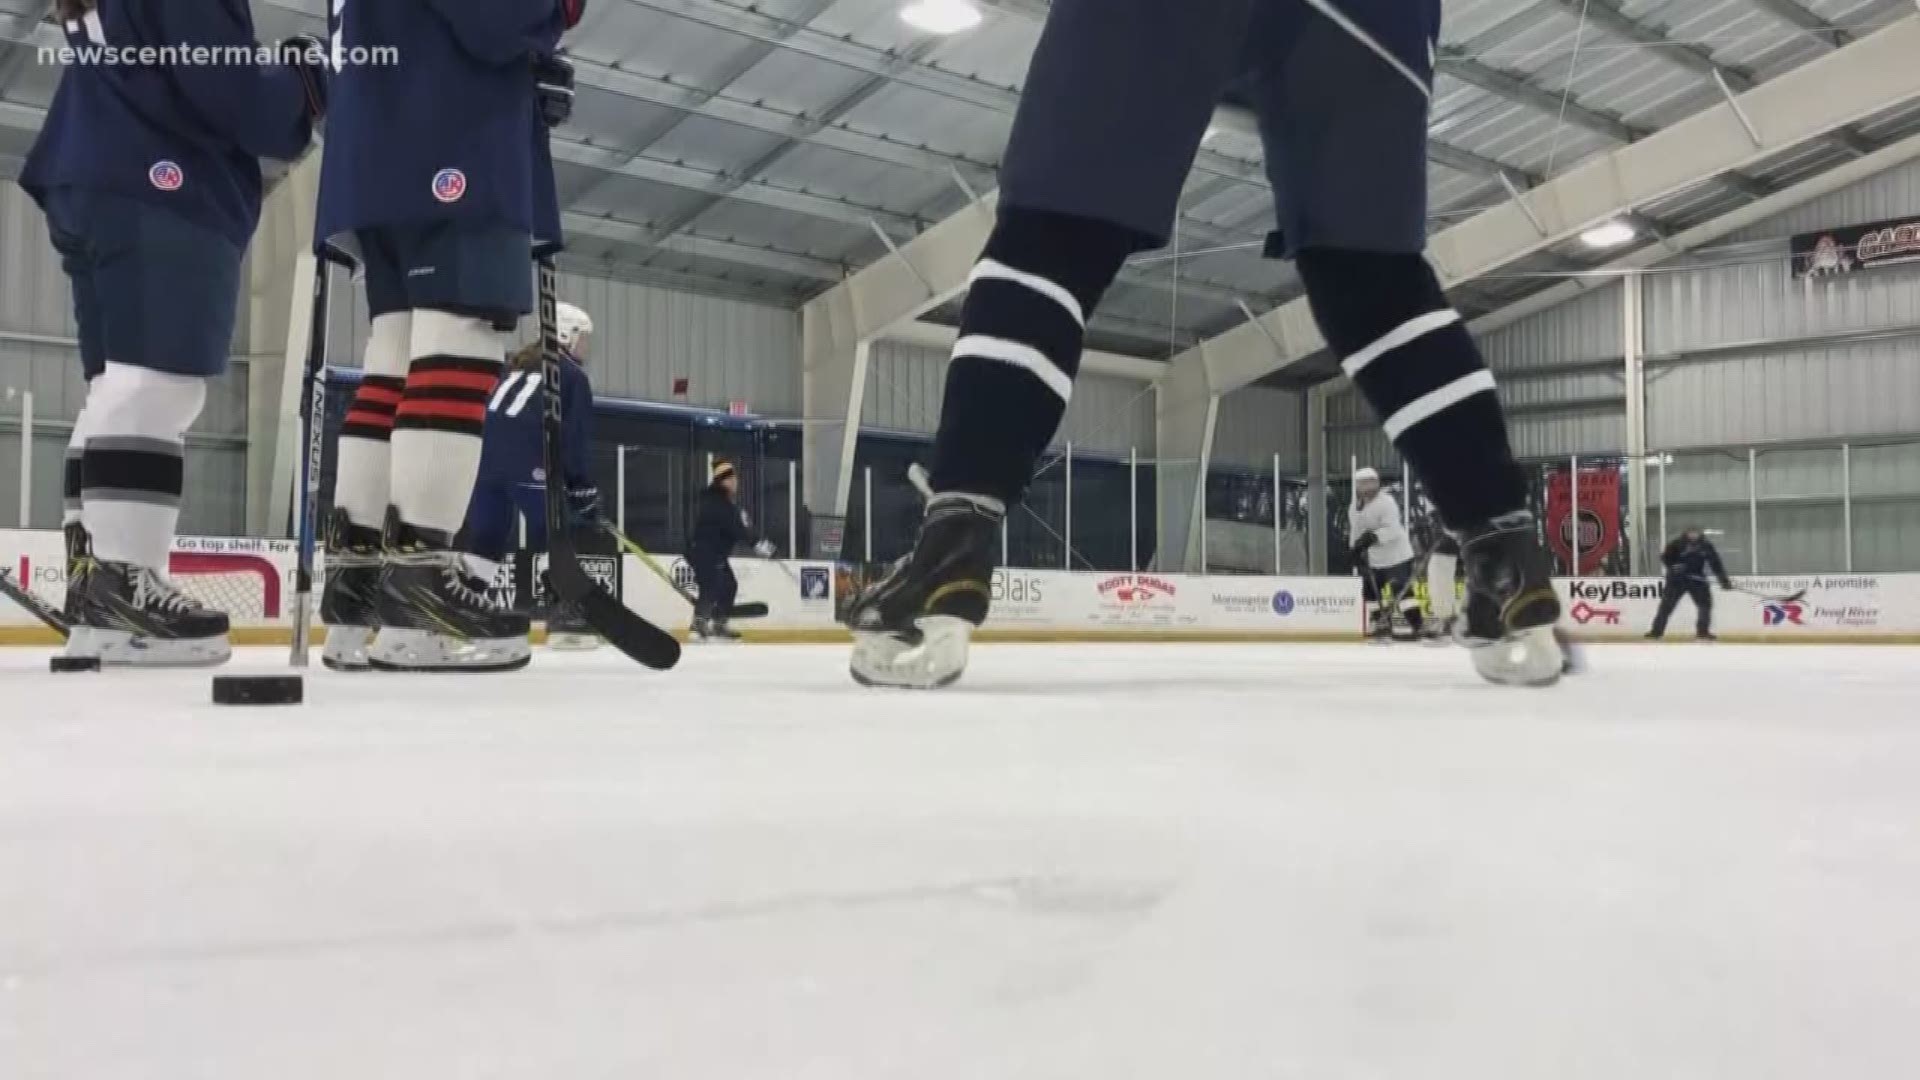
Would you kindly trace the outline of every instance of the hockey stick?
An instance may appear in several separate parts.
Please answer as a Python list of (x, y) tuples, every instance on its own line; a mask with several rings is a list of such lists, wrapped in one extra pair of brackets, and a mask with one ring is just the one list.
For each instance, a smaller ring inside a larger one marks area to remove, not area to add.
[(40, 598), (14, 582), (9, 571), (0, 568), (0, 593), (19, 605), (46, 625), (64, 637), (69, 636), (69, 627), (64, 615)]
[[(617, 544), (640, 560), (647, 568), (669, 586), (684, 600), (690, 604), (698, 606), (697, 598), (677, 582), (669, 571), (662, 567), (652, 555), (618, 530), (613, 524), (602, 521), (600, 525)], [(770, 612), (769, 605), (761, 601), (733, 605), (726, 614), (728, 618), (752, 619), (766, 617)]]
[(681, 645), (672, 635), (642, 618), (604, 590), (584, 568), (568, 525), (568, 509), (563, 485), (550, 479), (563, 476), (563, 434), (562, 361), (557, 322), (557, 273), (550, 254), (536, 256), (543, 387), (543, 466), (549, 479), (545, 492), (545, 512), (548, 528), (549, 578), (554, 589), (563, 601), (577, 605), (587, 624), (618, 650), (647, 667), (662, 671), (674, 667), (680, 659)]
[[(1726, 590), (1750, 596), (1771, 603), (1794, 603), (1804, 600), (1810, 590), (1802, 589), (1785, 595), (1767, 593), (1735, 584), (1728, 586)], [(1686, 580), (1694, 581), (1710, 587), (1712, 583), (1708, 578), (1689, 576)]]
[(1735, 585), (1731, 591), (1742, 593), (1772, 603), (1794, 603), (1804, 600), (1808, 594), (1808, 590), (1804, 589), (1785, 595), (1768, 594), (1741, 586)]
[(313, 614), (313, 574), (318, 536), (319, 491), (324, 451), (325, 427), (325, 372), (328, 344), (331, 258), (323, 253), (316, 261), (311, 316), (303, 382), (306, 453), (301, 466), (298, 534), (295, 580), (294, 619), (290, 664), (298, 668), (309, 667)]

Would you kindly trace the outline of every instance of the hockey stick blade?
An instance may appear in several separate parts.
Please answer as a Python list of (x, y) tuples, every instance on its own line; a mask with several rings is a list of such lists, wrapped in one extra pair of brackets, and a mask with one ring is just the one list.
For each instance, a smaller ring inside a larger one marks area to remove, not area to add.
[(1796, 603), (1805, 599), (1809, 590), (1803, 589), (1790, 594), (1782, 595), (1770, 594), (1746, 588), (1736, 588), (1737, 591), (1770, 603)]
[(586, 622), (603, 638), (628, 657), (654, 670), (669, 670), (679, 663), (681, 644), (670, 634), (637, 615), (603, 589), (598, 582), (581, 567), (577, 553), (567, 541), (553, 541), (550, 534), (549, 565), (548, 570), (553, 587), (563, 601), (577, 606)]
[(69, 627), (63, 615), (37, 596), (15, 583), (9, 571), (0, 569), (0, 595), (4, 595), (23, 608), (50, 628), (65, 637), (69, 635)]
[[(691, 592), (680, 585), (667, 570), (662, 567), (656, 559), (636, 542), (627, 537), (612, 523), (602, 521), (598, 524), (618, 545), (637, 558), (653, 573), (671, 588), (686, 602), (697, 607), (698, 600)], [(733, 605), (727, 612), (727, 618), (748, 619), (764, 618), (770, 614), (770, 607), (761, 601)]]
[(672, 669), (681, 657), (681, 644), (669, 633), (638, 615), (604, 590), (583, 567), (567, 525), (568, 512), (562, 483), (563, 439), (562, 359), (557, 326), (557, 271), (550, 255), (537, 256), (539, 324), (541, 340), (543, 396), (542, 455), (547, 482), (544, 508), (548, 526), (550, 581), (562, 600), (578, 607), (587, 624), (611, 645), (635, 661), (654, 670)]

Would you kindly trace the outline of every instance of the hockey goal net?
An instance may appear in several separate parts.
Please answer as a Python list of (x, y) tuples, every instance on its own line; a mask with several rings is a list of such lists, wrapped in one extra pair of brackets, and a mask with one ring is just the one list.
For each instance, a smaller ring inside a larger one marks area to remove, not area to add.
[(170, 557), (169, 575), (177, 588), (210, 608), (227, 613), (234, 624), (277, 622), (283, 614), (283, 584), (278, 567), (265, 557), (243, 553), (175, 551)]

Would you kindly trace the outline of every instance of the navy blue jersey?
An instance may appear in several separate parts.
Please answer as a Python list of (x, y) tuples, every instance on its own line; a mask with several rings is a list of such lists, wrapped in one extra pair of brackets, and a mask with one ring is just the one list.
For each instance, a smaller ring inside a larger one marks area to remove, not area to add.
[[(510, 367), (489, 401), (480, 474), (487, 482), (544, 485), (546, 479), (543, 464), (543, 380), (540, 370)], [(563, 482), (569, 490), (595, 486), (590, 457), (593, 398), (589, 377), (581, 365), (568, 356), (561, 364), (564, 425), (562, 443)]]
[(1683, 535), (1674, 539), (1662, 552), (1661, 559), (1670, 578), (1706, 581), (1709, 573), (1725, 587), (1728, 581), (1727, 571), (1715, 545), (1703, 536), (1693, 538)]
[(690, 561), (701, 564), (724, 561), (740, 546), (755, 538), (751, 518), (718, 481), (703, 490), (698, 505), (694, 530), (690, 540), (688, 556)]
[[(263, 189), (259, 157), (292, 160), (307, 148), (312, 137), (305, 90), (298, 74), (258, 48), (247, 0), (101, 0), (96, 11), (63, 27), (75, 59), (65, 72), (19, 182), (43, 207), (48, 189), (70, 187), (121, 194), (164, 207), (245, 247), (258, 225)], [(138, 63), (126, 50), (184, 48), (220, 49), (211, 62), (167, 52), (153, 54), (154, 63)]]
[[(332, 80), (316, 242), (332, 241), (351, 250), (350, 234), (358, 230), (463, 221), (507, 226), (534, 236), (557, 231), (558, 211), (543, 125), (538, 115), (532, 61), (555, 50), (563, 27), (558, 0), (333, 0), (329, 22), (339, 69)], [(385, 49), (400, 62), (375, 63)]]

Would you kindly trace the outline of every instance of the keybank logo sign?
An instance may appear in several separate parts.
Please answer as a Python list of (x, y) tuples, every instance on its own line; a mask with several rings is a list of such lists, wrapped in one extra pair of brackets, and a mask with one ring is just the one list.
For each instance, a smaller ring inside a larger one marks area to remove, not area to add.
[(1664, 592), (1663, 584), (1615, 580), (1593, 579), (1576, 579), (1568, 582), (1568, 592), (1571, 599), (1596, 603), (1615, 603), (1632, 600), (1660, 600)]

